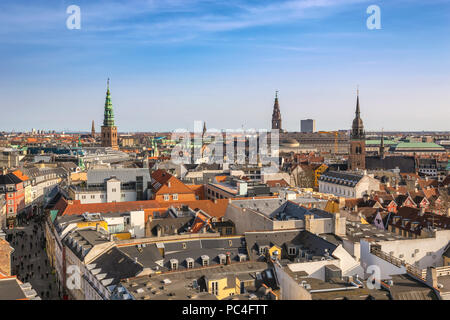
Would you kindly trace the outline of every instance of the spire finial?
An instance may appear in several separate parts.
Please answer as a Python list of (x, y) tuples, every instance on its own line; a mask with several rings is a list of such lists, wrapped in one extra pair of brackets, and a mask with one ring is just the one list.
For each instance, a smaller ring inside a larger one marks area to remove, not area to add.
[(359, 85), (357, 85), (357, 96), (359, 96)]
[(108, 76), (107, 83), (107, 88), (109, 91), (109, 87), (110, 79)]
[(275, 98), (278, 98), (278, 92), (280, 91), (276, 90), (276, 94)]

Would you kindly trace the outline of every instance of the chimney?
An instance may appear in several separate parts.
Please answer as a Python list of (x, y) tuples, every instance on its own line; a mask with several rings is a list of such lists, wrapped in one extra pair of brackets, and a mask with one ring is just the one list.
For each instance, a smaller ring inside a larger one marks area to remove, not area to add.
[(167, 184), (169, 188), (171, 187), (171, 183), (170, 180)]
[(226, 265), (230, 265), (231, 263), (230, 252), (226, 252)]
[(425, 213), (425, 207), (421, 207), (420, 210), (420, 216), (423, 216)]
[(312, 232), (311, 229), (311, 220), (315, 219), (313, 218), (315, 217), (311, 214), (307, 214), (303, 217), (305, 217), (305, 230), (308, 230), (306, 231)]
[(333, 230), (335, 235), (342, 235), (340, 231), (341, 227), (340, 222), (340, 213), (335, 213), (334, 216), (334, 230)]
[(435, 267), (428, 267), (427, 270), (426, 279), (426, 283), (430, 286), (434, 288), (437, 288), (438, 283), (437, 280), (437, 272)]

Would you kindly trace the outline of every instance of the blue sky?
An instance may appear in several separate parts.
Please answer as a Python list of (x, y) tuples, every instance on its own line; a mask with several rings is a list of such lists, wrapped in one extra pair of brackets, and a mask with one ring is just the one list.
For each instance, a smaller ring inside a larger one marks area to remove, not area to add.
[[(208, 128), (269, 128), (275, 90), (279, 90), (283, 127), (289, 130), (299, 130), (300, 119), (315, 118), (319, 130), (348, 129), (354, 116), (356, 85), (360, 87), (361, 110), (366, 130), (450, 130), (450, 0), (393, 0), (387, 1), (343, 0), (168, 0), (1, 0), (0, 8), (0, 130), (54, 129), (59, 130), (89, 130), (94, 119), (98, 130), (102, 121), (106, 79), (110, 76), (113, 106), (119, 131), (159, 131), (193, 127), (193, 120), (206, 120)], [(366, 28), (367, 6), (377, 4), (381, 10), (381, 30), (370, 30)], [(67, 7), (73, 3), (81, 8), (81, 30), (66, 29)]]

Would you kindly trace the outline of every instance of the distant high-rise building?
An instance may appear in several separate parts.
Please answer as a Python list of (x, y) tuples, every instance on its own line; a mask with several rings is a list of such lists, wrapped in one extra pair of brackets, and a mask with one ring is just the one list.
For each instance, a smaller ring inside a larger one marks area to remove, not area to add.
[(115, 125), (114, 116), (111, 99), (109, 87), (109, 80), (108, 78), (107, 86), (107, 90), (104, 111), (104, 118), (103, 125), (101, 128), (101, 135), (102, 147), (111, 147), (118, 150), (118, 145), (117, 128)]
[(315, 120), (311, 119), (304, 119), (306, 120), (301, 120), (301, 132), (306, 133), (312, 133), (316, 131)]
[(361, 169), (365, 169), (365, 134), (362, 120), (360, 116), (359, 91), (358, 89), (357, 96), (357, 101), (356, 108), (355, 117), (353, 121), (351, 134), (350, 139), (349, 169), (352, 170)]
[(91, 135), (94, 139), (95, 137), (95, 126), (94, 119), (92, 122)]
[(274, 103), (272, 119), (272, 129), (277, 129), (281, 131), (282, 131), (281, 119), (281, 115), (280, 110), (278, 99), (278, 91), (276, 91), (275, 101)]

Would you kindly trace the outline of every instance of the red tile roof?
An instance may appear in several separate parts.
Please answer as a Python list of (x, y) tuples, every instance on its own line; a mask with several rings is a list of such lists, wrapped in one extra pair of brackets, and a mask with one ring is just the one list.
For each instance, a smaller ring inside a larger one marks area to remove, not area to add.
[(281, 179), (277, 180), (270, 180), (266, 181), (266, 184), (270, 187), (289, 187), (289, 185), (284, 179)]
[(178, 179), (164, 170), (160, 169), (155, 171), (151, 174), (152, 180), (152, 188), (154, 193), (161, 194), (175, 194), (173, 193), (182, 194), (194, 194), (194, 191), (189, 188), (183, 183)]
[(90, 213), (111, 213), (122, 212), (137, 211), (152, 208), (161, 208), (160, 204), (155, 200), (135, 201), (120, 202), (104, 203), (97, 203), (81, 204), (79, 200), (69, 200), (67, 207), (63, 211), (58, 213), (58, 215), (80, 215), (87, 212)]

